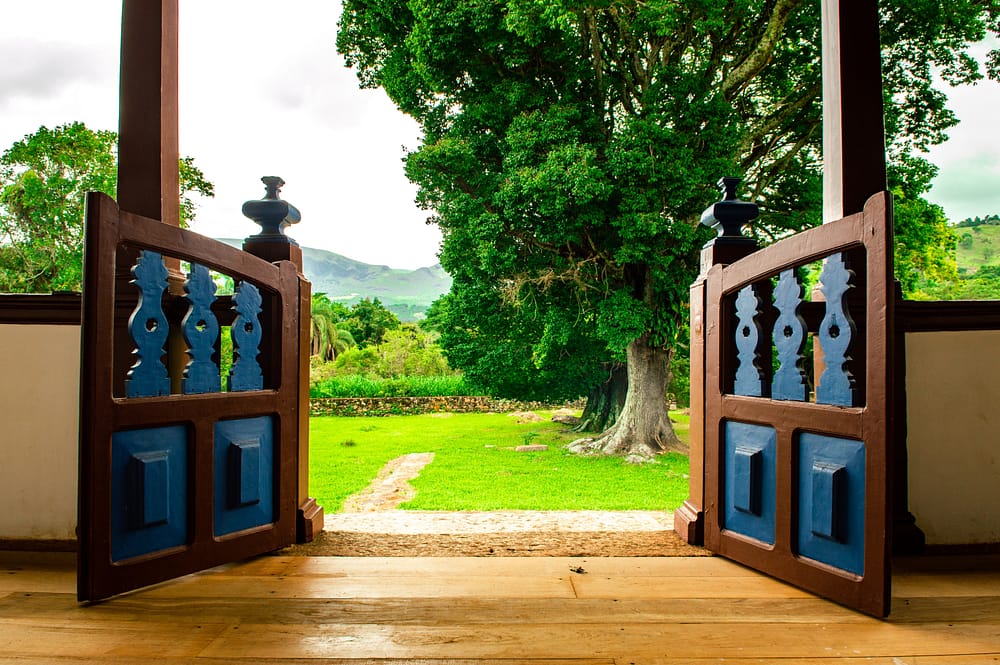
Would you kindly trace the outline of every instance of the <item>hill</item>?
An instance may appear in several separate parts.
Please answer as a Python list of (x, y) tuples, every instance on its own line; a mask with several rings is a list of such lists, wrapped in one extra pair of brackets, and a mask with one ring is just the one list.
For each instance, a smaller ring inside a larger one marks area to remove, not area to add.
[(956, 260), (960, 274), (973, 274), (983, 267), (988, 266), (1000, 265), (1000, 225), (986, 223), (969, 226), (965, 225), (960, 225), (954, 229), (957, 242)]
[[(438, 265), (411, 270), (394, 269), (384, 265), (366, 264), (326, 250), (303, 247), (303, 271), (312, 284), (312, 293), (325, 293), (331, 300), (349, 305), (354, 304), (364, 298), (377, 298), (404, 322), (419, 320), (431, 303), (450, 289), (452, 278)], [(242, 247), (242, 240), (229, 239), (219, 239), (233, 247)]]

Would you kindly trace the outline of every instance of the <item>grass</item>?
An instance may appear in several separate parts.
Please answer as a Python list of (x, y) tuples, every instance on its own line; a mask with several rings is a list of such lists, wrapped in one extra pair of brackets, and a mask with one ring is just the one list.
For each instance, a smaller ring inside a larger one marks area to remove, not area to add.
[[(507, 414), (436, 414), (371, 418), (339, 417), (313, 417), (310, 421), (310, 492), (329, 513), (339, 511), (347, 497), (365, 488), (388, 461), (407, 453), (434, 452), (436, 458), (410, 483), (417, 489), (417, 497), (401, 506), (405, 509), (470, 511), (516, 509), (531, 510), (667, 510), (677, 508), (688, 494), (688, 457), (677, 454), (662, 455), (654, 464), (629, 465), (619, 458), (590, 458), (568, 454), (561, 447), (579, 436), (548, 420), (550, 413), (539, 412), (546, 421), (520, 424)], [(679, 414), (672, 414), (678, 434), (686, 441), (688, 418)], [(539, 452), (515, 452), (514, 447), (526, 444), (545, 444), (550, 448)]]

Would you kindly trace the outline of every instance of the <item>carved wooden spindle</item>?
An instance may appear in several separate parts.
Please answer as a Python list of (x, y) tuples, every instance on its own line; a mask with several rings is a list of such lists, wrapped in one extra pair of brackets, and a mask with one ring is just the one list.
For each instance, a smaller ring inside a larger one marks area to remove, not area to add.
[(219, 392), (221, 388), (219, 368), (213, 359), (215, 348), (219, 335), (219, 324), (210, 307), (215, 299), (216, 286), (207, 267), (193, 262), (184, 286), (190, 306), (182, 322), (184, 337), (187, 343), (190, 360), (184, 371), (183, 392), (189, 394)]
[(132, 269), (133, 281), (140, 293), (138, 303), (129, 320), (128, 326), (130, 335), (135, 345), (136, 362), (128, 372), (125, 384), (127, 397), (142, 397), (170, 395), (170, 380), (167, 369), (161, 359), (165, 353), (164, 345), (169, 334), (169, 325), (162, 307), (162, 296), (167, 287), (168, 273), (160, 254), (152, 251), (141, 251)]
[(844, 302), (844, 296), (852, 287), (853, 271), (848, 269), (841, 254), (835, 254), (826, 259), (821, 276), (821, 289), (826, 302), (825, 314), (818, 333), (825, 368), (817, 384), (816, 393), (817, 403), (854, 407), (855, 397), (854, 379), (848, 366), (850, 359), (848, 352), (855, 330), (855, 325)]
[(736, 309), (737, 325), (735, 329), (735, 343), (738, 351), (737, 356), (739, 361), (734, 382), (734, 394), (759, 397), (764, 396), (765, 381), (760, 362), (759, 342), (761, 335), (761, 327), (759, 320), (763, 303), (757, 293), (754, 285), (749, 285), (741, 290), (736, 300)]
[(779, 367), (773, 378), (771, 394), (772, 399), (799, 401), (805, 401), (807, 392), (806, 376), (803, 367), (804, 361), (803, 350), (806, 334), (806, 324), (798, 312), (802, 300), (803, 288), (793, 270), (781, 271), (775, 293), (775, 306), (779, 314), (775, 322), (772, 336), (779, 362)]
[(251, 283), (245, 281), (238, 284), (235, 290), (233, 309), (238, 313), (231, 327), (231, 335), (233, 342), (233, 362), (228, 379), (229, 391), (244, 391), (259, 390), (263, 388), (263, 373), (257, 358), (259, 354), (262, 335), (260, 318), (262, 298), (258, 289)]

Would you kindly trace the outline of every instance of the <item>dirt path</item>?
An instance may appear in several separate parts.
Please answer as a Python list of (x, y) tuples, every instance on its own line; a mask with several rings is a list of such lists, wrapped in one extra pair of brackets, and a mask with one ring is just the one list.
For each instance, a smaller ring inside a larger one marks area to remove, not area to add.
[(411, 453), (391, 460), (381, 469), (375, 479), (363, 490), (345, 500), (343, 513), (358, 513), (381, 512), (395, 509), (400, 504), (414, 497), (417, 492), (408, 482), (418, 476), (421, 470), (434, 459), (434, 453)]
[(406, 511), (397, 509), (398, 505), (414, 496), (415, 490), (409, 483), (434, 458), (433, 453), (415, 453), (391, 460), (366, 489), (348, 499), (343, 512), (326, 515), (326, 527), (312, 543), (293, 546), (278, 553), (289, 555), (320, 556), (700, 556), (710, 555), (707, 550), (687, 545), (672, 531), (673, 515), (668, 511), (498, 511), (480, 512)]

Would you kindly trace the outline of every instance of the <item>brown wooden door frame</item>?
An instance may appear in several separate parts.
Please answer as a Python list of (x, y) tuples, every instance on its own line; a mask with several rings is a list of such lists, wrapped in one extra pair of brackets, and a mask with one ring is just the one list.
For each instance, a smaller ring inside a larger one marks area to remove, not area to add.
[[(79, 518), (79, 599), (95, 600), (223, 563), (280, 548), (294, 542), (296, 530), (299, 410), (300, 277), (294, 265), (288, 262), (273, 264), (198, 234), (119, 210), (115, 202), (101, 193), (88, 196), (82, 332)], [(273, 345), (281, 350), (271, 365), (275, 370), (270, 388), (243, 393), (216, 393), (128, 399), (114, 395), (114, 345), (124, 342), (115, 330), (115, 267), (117, 251), (126, 244), (209, 266), (237, 279), (253, 282), (277, 304), (272, 328), (278, 336)], [(194, 436), (189, 448), (188, 539), (182, 547), (114, 563), (111, 556), (111, 438), (115, 431), (182, 423)], [(275, 421), (276, 501), (274, 523), (224, 537), (213, 536), (212, 507), (212, 424), (228, 418), (246, 418), (259, 415), (270, 415)]]
[[(708, 271), (706, 282), (705, 328), (704, 513), (707, 548), (791, 583), (874, 615), (887, 615), (889, 606), (893, 432), (893, 387), (894, 350), (892, 346), (895, 296), (892, 274), (891, 198), (886, 192), (869, 199), (864, 212), (793, 236), (725, 267), (715, 266)], [(868, 296), (865, 323), (865, 405), (858, 407), (842, 407), (727, 395), (725, 373), (736, 370), (727, 353), (727, 339), (735, 332), (727, 319), (726, 299), (747, 284), (837, 252), (863, 247), (867, 254), (864, 283)], [(866, 445), (866, 478), (864, 575), (859, 577), (801, 557), (795, 552), (794, 539), (797, 502), (793, 480), (795, 439), (801, 431), (857, 439)], [(728, 421), (765, 424), (776, 429), (778, 462), (775, 542), (770, 547), (725, 529), (719, 515), (723, 504), (722, 461), (722, 424)]]

